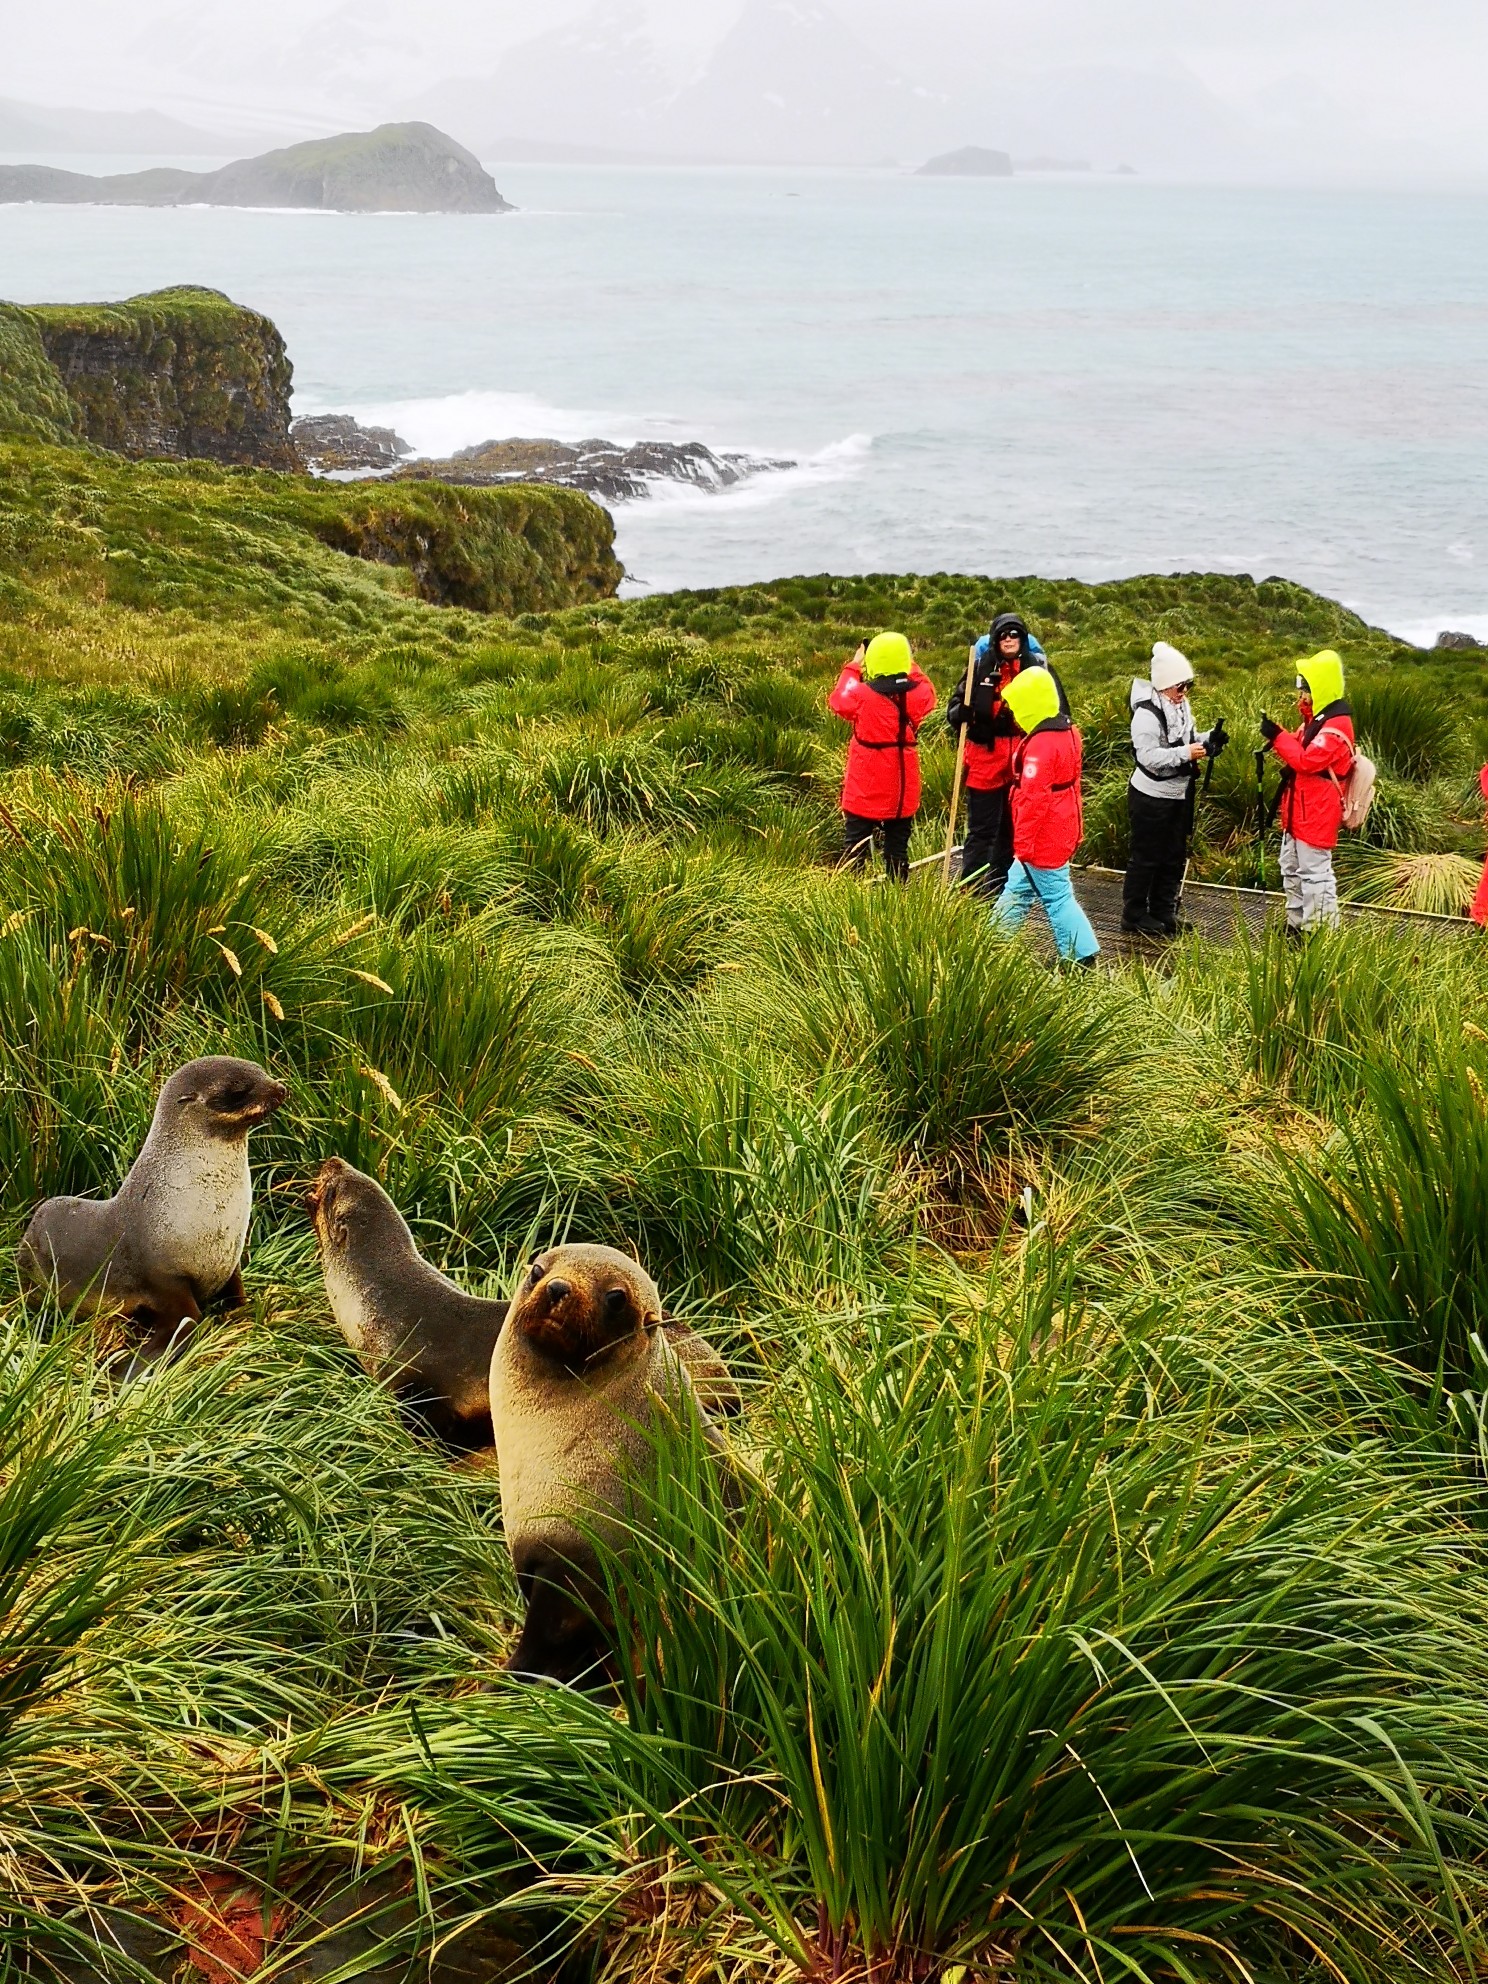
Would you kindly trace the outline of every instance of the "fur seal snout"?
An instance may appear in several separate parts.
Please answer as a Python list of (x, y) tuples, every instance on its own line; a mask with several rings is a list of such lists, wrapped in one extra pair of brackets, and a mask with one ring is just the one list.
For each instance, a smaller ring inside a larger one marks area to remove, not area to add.
[(490, 1395), (506, 1536), (525, 1606), (523, 1627), (507, 1666), (515, 1674), (574, 1682), (607, 1668), (615, 1632), (591, 1540), (595, 1533), (619, 1540), (631, 1515), (632, 1488), (653, 1460), (650, 1432), (659, 1413), (696, 1413), (709, 1426), (682, 1351), (686, 1344), (704, 1369), (724, 1369), (709, 1345), (685, 1329), (674, 1342), (653, 1280), (637, 1262), (607, 1246), (562, 1246), (536, 1257), (511, 1306), (491, 1364)]
[(422, 1257), (405, 1220), (379, 1183), (334, 1156), (321, 1164), (307, 1199), (317, 1238), (328, 1301), (335, 1321), (366, 1372), (392, 1389), (409, 1419), (453, 1448), (467, 1452), (492, 1445), (489, 1379), (493, 1351), (509, 1308), (505, 1302), (485, 1300), (466, 1293)]
[(246, 1142), (252, 1130), (275, 1114), (288, 1091), (255, 1063), (214, 1055), (187, 1063), (171, 1076), (161, 1091), (144, 1145), (117, 1193), (107, 1201), (62, 1197), (47, 1201), (34, 1213), (16, 1256), (21, 1277), (33, 1286), (54, 1287), (60, 1299), (88, 1310), (120, 1308), (149, 1329), (137, 1356), (150, 1362), (191, 1329), (210, 1302), (222, 1296), (235, 1306), (244, 1300), (240, 1268), (253, 1200)]

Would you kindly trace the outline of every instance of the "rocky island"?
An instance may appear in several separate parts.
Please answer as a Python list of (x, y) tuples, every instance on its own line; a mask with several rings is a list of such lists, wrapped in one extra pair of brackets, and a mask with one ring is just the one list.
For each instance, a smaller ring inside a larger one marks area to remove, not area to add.
[(967, 146), (931, 159), (918, 169), (918, 176), (951, 176), (1004, 177), (1012, 176), (1014, 171), (1013, 160), (1007, 152), (975, 146)]
[(30, 164), (0, 167), (0, 203), (99, 204), (160, 207), (194, 205), (357, 212), (500, 213), (513, 211), (475, 155), (428, 123), (384, 124), (372, 130), (310, 141), (228, 164), (211, 173), (161, 167), (128, 174), (95, 176)]

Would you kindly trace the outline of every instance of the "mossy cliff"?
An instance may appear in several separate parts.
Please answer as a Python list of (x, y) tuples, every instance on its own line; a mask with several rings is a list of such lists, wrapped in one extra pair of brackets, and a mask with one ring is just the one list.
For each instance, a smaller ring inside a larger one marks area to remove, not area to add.
[(79, 438), (79, 415), (44, 345), (35, 314), (10, 304), (0, 304), (0, 435), (65, 444)]
[[(187, 457), (287, 470), (299, 466), (288, 432), (292, 368), (279, 332), (268, 318), (210, 289), (183, 287), (151, 293), (116, 304), (40, 306), (18, 313), (34, 326), (41, 350), (73, 412), (73, 434), (93, 444), (130, 457)], [(46, 382), (28, 395), (56, 398)]]
[[(355, 617), (391, 596), (490, 613), (549, 611), (613, 595), (621, 576), (609, 514), (579, 492), (551, 488), (456, 489), (434, 482), (400, 486), (323, 483), (305, 476), (289, 435), (290, 363), (274, 323), (212, 290), (180, 287), (109, 305), (0, 306), (0, 602), (23, 614), (36, 606), (35, 584), (54, 576), (62, 595), (125, 603), (152, 612), (173, 608), (238, 617), (290, 607), (298, 621), (320, 623), (355, 598)], [(390, 568), (373, 580), (365, 562)]]

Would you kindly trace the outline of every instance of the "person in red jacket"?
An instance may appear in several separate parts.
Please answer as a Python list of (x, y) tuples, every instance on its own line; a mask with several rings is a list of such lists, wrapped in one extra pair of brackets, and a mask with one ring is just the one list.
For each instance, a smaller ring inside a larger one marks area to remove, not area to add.
[(994, 618), (989, 633), (976, 642), (968, 658), (972, 689), (968, 701), (964, 678), (958, 679), (947, 705), (946, 721), (954, 740), (965, 729), (964, 770), (967, 806), (967, 828), (963, 850), (962, 879), (995, 902), (1005, 886), (1014, 856), (1010, 796), (1017, 727), (1003, 697), (1005, 687), (1025, 666), (1045, 663), (1044, 652), (1019, 615), (1005, 611)]
[[(1488, 928), (1488, 860), (1485, 860), (1484, 872), (1470, 914), (1479, 925)], [(1480, 773), (1480, 784), (1485, 800), (1488, 800), (1488, 764), (1485, 764)]]
[(1259, 725), (1266, 746), (1275, 751), (1284, 768), (1279, 804), (1283, 831), (1280, 864), (1286, 899), (1286, 923), (1289, 934), (1296, 936), (1324, 924), (1336, 927), (1339, 921), (1337, 888), (1332, 859), (1342, 821), (1344, 785), (1354, 767), (1355, 737), (1350, 707), (1345, 700), (1342, 659), (1333, 650), (1325, 650), (1298, 664), (1297, 686), (1301, 725), (1290, 733), (1263, 714)]
[(909, 841), (920, 798), (921, 783), (917, 744), (918, 730), (937, 702), (934, 687), (915, 663), (906, 637), (887, 631), (862, 644), (843, 670), (827, 701), (831, 711), (853, 725), (840, 804), (844, 815), (844, 861), (860, 869), (867, 864), (875, 835), (882, 832), (886, 868), (893, 879), (907, 880)]
[(1006, 886), (993, 911), (997, 925), (1011, 930), (1021, 926), (1035, 901), (1045, 910), (1061, 958), (1092, 967), (1100, 948), (1090, 923), (1074, 894), (1068, 867), (1083, 835), (1081, 737), (1062, 705), (1058, 684), (1047, 667), (1024, 667), (1002, 692), (1022, 735), (1014, 751), (1012, 797), (1014, 860)]

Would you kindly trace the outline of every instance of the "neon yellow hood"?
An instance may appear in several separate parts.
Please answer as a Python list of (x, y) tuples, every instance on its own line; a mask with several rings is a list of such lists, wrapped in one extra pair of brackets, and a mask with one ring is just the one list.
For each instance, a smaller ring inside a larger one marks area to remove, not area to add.
[(1316, 654), (1297, 664), (1297, 673), (1306, 684), (1315, 710), (1320, 711), (1344, 697), (1344, 677), (1341, 657), (1330, 648)]
[(1003, 689), (1003, 698), (1023, 733), (1030, 734), (1042, 722), (1059, 714), (1060, 705), (1058, 691), (1052, 675), (1047, 669), (1035, 666), (1023, 668)]
[(913, 659), (909, 642), (903, 635), (895, 632), (883, 632), (874, 637), (868, 645), (863, 664), (863, 672), (866, 677), (881, 677), (909, 673)]

